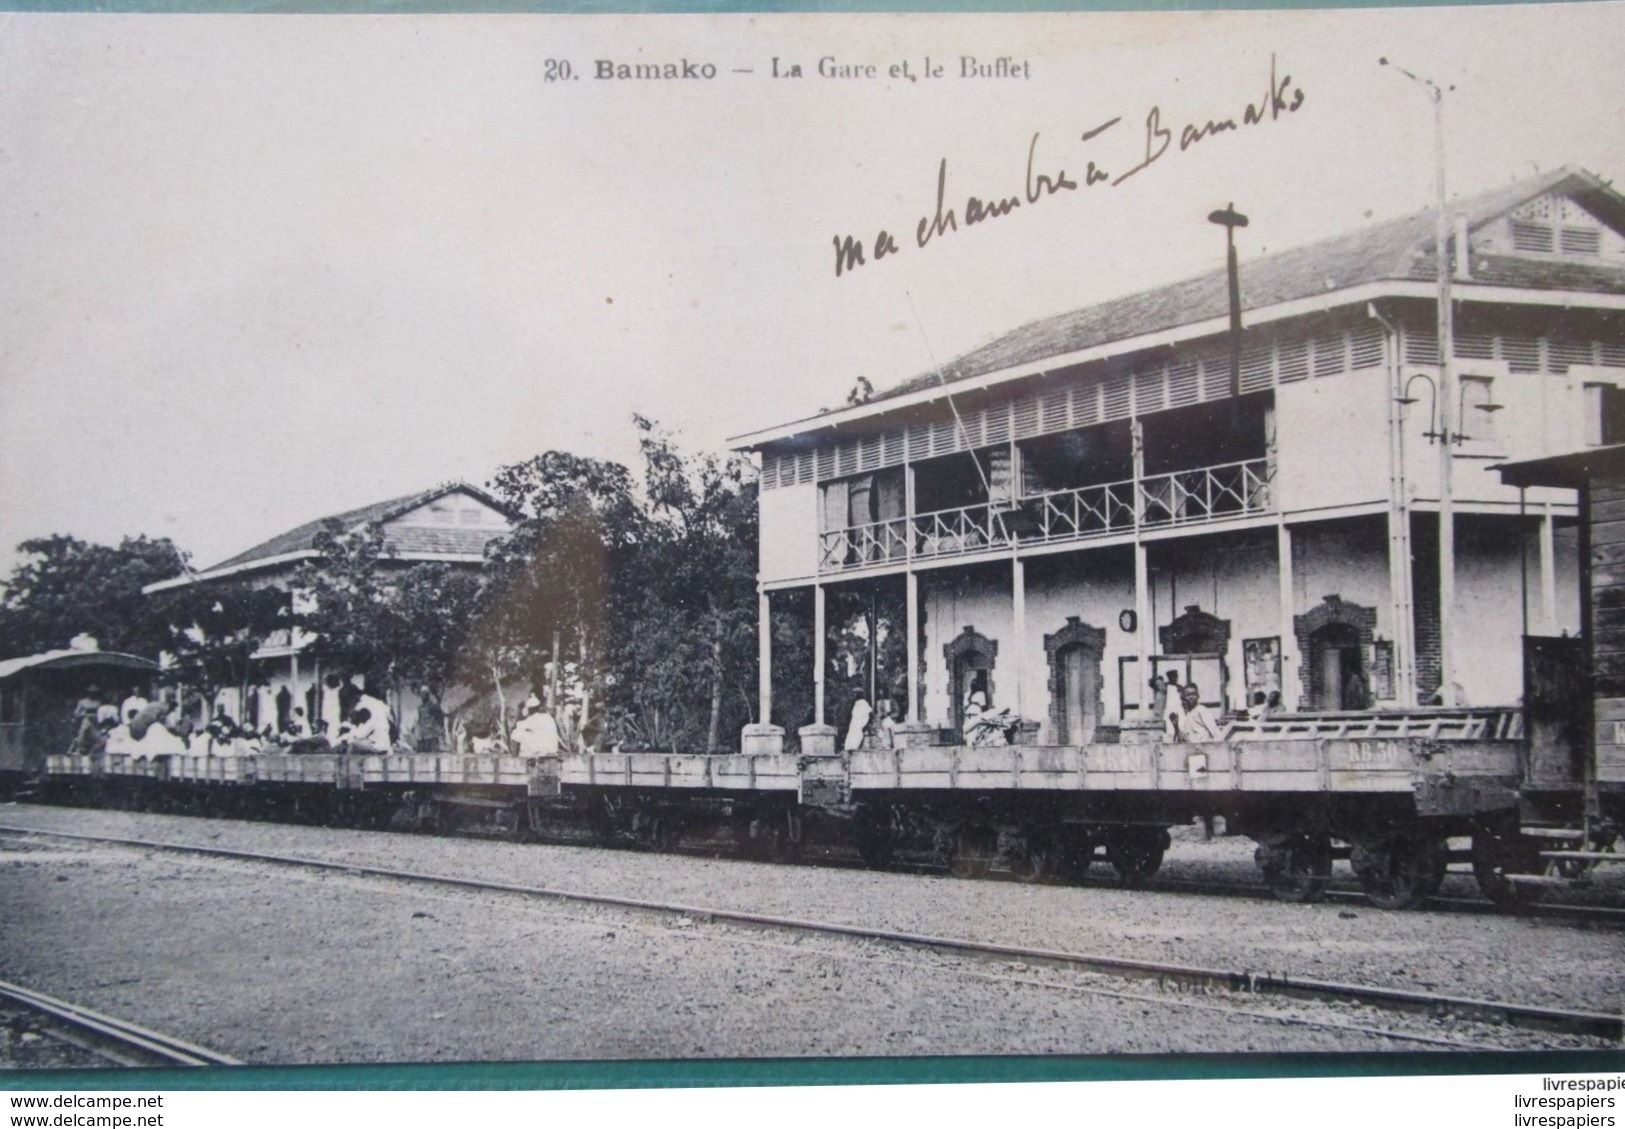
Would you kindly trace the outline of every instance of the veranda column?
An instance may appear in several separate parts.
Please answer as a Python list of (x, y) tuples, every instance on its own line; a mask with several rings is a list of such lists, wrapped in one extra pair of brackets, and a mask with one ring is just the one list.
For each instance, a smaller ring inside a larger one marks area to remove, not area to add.
[(1026, 643), (1025, 580), (1025, 564), (1020, 558), (1012, 558), (1012, 614), (1014, 698), (1014, 709), (1016, 714), (1023, 717), (1023, 691)]
[(1540, 523), (1539, 538), (1541, 597), (1544, 629), (1549, 636), (1559, 633), (1556, 606), (1554, 522), (1551, 503), (1544, 504), (1544, 514)]
[(920, 695), (919, 600), (918, 576), (911, 570), (906, 575), (906, 626), (907, 700), (905, 704), (904, 720), (909, 723), (920, 722)]
[(744, 727), (741, 736), (741, 752), (745, 755), (775, 755), (783, 752), (783, 728), (772, 723), (772, 629), (770, 596), (766, 590), (759, 590), (758, 603), (758, 657), (759, 681), (757, 721)]
[(758, 664), (759, 668), (758, 719), (761, 724), (771, 723), (772, 705), (772, 636), (770, 596), (766, 590), (760, 590), (758, 600)]
[(800, 728), (801, 752), (805, 755), (833, 755), (837, 752), (836, 729), (826, 723), (825, 701), (826, 631), (825, 594), (823, 585), (815, 584), (813, 589), (814, 601), (814, 723)]
[(822, 727), (825, 723), (826, 611), (824, 586), (815, 583), (814, 590), (814, 670), (813, 674), (814, 696), (814, 724)]
[(1295, 652), (1294, 591), (1291, 530), (1283, 521), (1277, 527), (1278, 570), (1280, 613), (1281, 662), (1281, 695), (1283, 708), (1289, 711), (1297, 709), (1299, 698), (1299, 681), (1295, 666), (1300, 657)]
[(1134, 553), (1135, 614), (1137, 625), (1138, 674), (1134, 700), (1138, 705), (1141, 721), (1159, 722), (1148, 714), (1151, 707), (1149, 680), (1153, 675), (1150, 669), (1154, 626), (1152, 619), (1148, 569), (1147, 547), (1136, 540)]

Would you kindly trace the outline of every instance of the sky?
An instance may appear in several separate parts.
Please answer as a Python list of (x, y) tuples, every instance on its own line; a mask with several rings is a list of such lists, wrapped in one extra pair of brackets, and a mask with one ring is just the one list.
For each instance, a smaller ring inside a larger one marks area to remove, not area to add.
[[(1567, 165), (1625, 177), (1624, 6), (1598, 4), (1305, 12), (938, 16), (176, 16), (0, 13), (0, 575), (19, 540), (58, 532), (107, 543), (132, 534), (171, 537), (203, 567), (303, 521), (455, 479), (484, 483), (497, 467), (551, 449), (635, 461), (634, 411), (655, 418), (698, 450), (841, 403), (859, 374), (880, 387), (927, 370), (1024, 322), (1223, 266), (1224, 236), (1205, 217), (1231, 201), (1252, 220), (1237, 242), (1244, 260), (1431, 206), (1434, 174), (1432, 109), (1425, 90), (1376, 62), (1381, 55), (1446, 85), (1447, 184), (1462, 195)], [(1023, 199), (1010, 213), (917, 242), (916, 224), (934, 214), (941, 167), (947, 204), (963, 216), (966, 197)], [(1298, 109), (1180, 146), (1181, 126), (1240, 117), (1270, 89), (1272, 62)], [(613, 66), (714, 65), (716, 78), (599, 79), (600, 60)], [(960, 77), (961, 57), (1013, 60), (1018, 77)], [(1150, 110), (1172, 141), (1151, 165), (1113, 184), (1145, 157)], [(865, 244), (866, 264), (837, 274), (834, 239), (849, 235)], [(1081, 187), (1027, 200), (1029, 152), (1033, 170)], [(821, 77), (819, 59), (875, 73)], [(872, 257), (882, 229), (898, 251)], [(1110, 179), (1084, 186), (1091, 159)]]

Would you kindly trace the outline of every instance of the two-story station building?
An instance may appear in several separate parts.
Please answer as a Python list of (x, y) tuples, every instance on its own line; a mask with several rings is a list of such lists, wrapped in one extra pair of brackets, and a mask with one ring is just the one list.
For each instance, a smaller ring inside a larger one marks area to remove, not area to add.
[[(1453, 371), (1449, 460), (1440, 456), (1436, 216), (1431, 211), (1242, 263), (1240, 365), (1233, 373), (1226, 273), (1218, 272), (1025, 325), (949, 363), (848, 406), (737, 437), (736, 447), (760, 453), (761, 669), (772, 670), (774, 629), (791, 613), (812, 630), (812, 669), (762, 677), (761, 717), (804, 735), (804, 748), (826, 748), (858, 697), (892, 698), (904, 720), (937, 729), (950, 744), (973, 692), (1038, 724), (1040, 745), (1088, 745), (1154, 725), (1148, 677), (1172, 669), (1212, 706), (1234, 711), (1275, 692), (1288, 711), (1516, 704), (1522, 691), (1520, 635), (1577, 631), (1575, 508), (1571, 491), (1506, 487), (1488, 467), (1600, 443), (1618, 416), (1625, 373), (1625, 198), (1594, 176), (1565, 169), (1452, 204)], [(1440, 573), (1439, 516), (1444, 463), (1450, 464), (1455, 566)], [(1440, 592), (1450, 593), (1449, 682), (1441, 686)], [(786, 680), (812, 681), (812, 700)]]

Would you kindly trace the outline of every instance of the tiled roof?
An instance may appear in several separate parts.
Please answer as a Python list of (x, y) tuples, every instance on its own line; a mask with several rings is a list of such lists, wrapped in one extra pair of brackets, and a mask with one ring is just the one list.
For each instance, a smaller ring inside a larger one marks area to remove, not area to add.
[[(334, 521), (347, 530), (374, 523), (388, 522), (392, 518), (449, 493), (467, 492), (499, 510), (501, 505), (485, 493), (463, 483), (454, 483), (399, 497), (311, 521), (278, 535), (202, 571), (206, 574), (222, 570), (242, 567), (256, 562), (312, 549), (317, 536)], [(385, 526), (385, 545), (403, 556), (450, 553), (481, 555), (487, 542), (496, 535), (493, 530), (456, 527)]]
[[(1084, 349), (1228, 315), (1226, 271), (1218, 271), (1026, 324), (940, 367), (941, 379), (950, 383)], [(1258, 309), (1331, 291), (1383, 280), (1433, 280), (1435, 215), (1432, 209), (1322, 241), (1240, 263), (1243, 309)], [(1625, 227), (1625, 199), (1591, 174), (1564, 169), (1451, 203), (1451, 212), (1477, 227), (1536, 197), (1553, 192), (1571, 194), (1615, 227)], [(1497, 257), (1473, 258), (1473, 282), (1539, 289), (1576, 289), (1625, 294), (1625, 269)], [(940, 375), (934, 369), (876, 393), (873, 402), (936, 385)]]

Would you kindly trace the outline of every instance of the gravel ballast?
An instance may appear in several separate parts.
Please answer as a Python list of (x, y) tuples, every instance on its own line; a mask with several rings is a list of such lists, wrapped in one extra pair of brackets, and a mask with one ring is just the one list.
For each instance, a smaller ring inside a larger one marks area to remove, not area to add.
[[(1051, 969), (1024, 969), (888, 946), (736, 928), (696, 920), (50, 840), (7, 838), (0, 910), (14, 924), (0, 941), (0, 975), (258, 1061), (286, 1062), (803, 1054), (1054, 1053), (1422, 1049), (1349, 1028), (1397, 1028), (1483, 1047), (1597, 1046), (1595, 1041), (1321, 1005), (1216, 995), (1175, 1000), (1154, 986)], [(865, 925), (996, 942), (1366, 983), (1600, 1011), (1620, 1008), (1620, 932), (1608, 927), (1429, 912), (1407, 913), (1087, 888), (1059, 888), (573, 847), (550, 847), (121, 813), (17, 806), (0, 808), (0, 824), (157, 839)], [(1218, 862), (1235, 842), (1181, 844)]]

